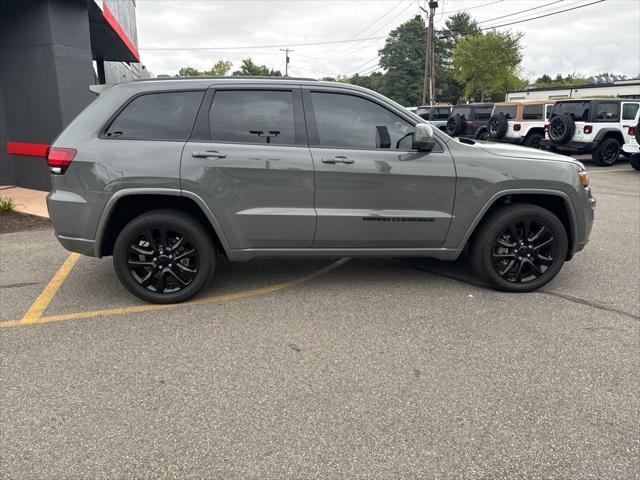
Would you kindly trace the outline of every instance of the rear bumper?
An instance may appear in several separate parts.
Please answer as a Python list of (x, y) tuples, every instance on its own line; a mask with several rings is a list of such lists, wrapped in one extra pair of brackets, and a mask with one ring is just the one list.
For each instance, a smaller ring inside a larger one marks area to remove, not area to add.
[(541, 146), (548, 147), (554, 147), (559, 150), (575, 152), (579, 153), (588, 152), (592, 151), (594, 147), (594, 142), (588, 142), (572, 141), (565, 144), (559, 145), (555, 143), (550, 140), (545, 138), (540, 142)]
[(625, 153), (629, 153), (634, 154), (640, 153), (640, 145), (636, 143), (627, 143), (623, 145), (622, 149)]

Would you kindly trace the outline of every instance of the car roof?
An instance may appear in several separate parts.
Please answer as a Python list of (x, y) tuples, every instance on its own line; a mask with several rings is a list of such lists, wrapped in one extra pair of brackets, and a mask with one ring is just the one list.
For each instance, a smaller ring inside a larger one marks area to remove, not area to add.
[(459, 104), (455, 105), (454, 108), (467, 107), (491, 107), (495, 104), (492, 102), (486, 102), (484, 103), (477, 103)]

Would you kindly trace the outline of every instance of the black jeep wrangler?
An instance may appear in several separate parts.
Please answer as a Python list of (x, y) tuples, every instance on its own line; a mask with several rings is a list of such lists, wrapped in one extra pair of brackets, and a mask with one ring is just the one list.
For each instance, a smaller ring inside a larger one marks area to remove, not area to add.
[(447, 121), (445, 130), (450, 136), (486, 140), (489, 138), (487, 123), (491, 115), (494, 103), (473, 103), (467, 104), (455, 105)]

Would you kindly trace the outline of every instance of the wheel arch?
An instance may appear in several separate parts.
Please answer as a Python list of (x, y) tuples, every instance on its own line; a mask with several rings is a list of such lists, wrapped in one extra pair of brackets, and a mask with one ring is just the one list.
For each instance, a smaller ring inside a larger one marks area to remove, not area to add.
[(173, 189), (149, 189), (142, 188), (121, 190), (112, 195), (104, 208), (98, 224), (95, 242), (95, 256), (99, 258), (112, 254), (117, 235), (128, 222), (137, 216), (149, 211), (168, 208), (183, 211), (197, 218), (209, 232), (217, 248), (226, 255), (229, 245), (219, 223), (204, 201), (195, 193)]
[(575, 251), (578, 237), (578, 223), (572, 200), (565, 192), (553, 190), (526, 189), (528, 190), (507, 190), (496, 193), (483, 207), (466, 233), (462, 243), (463, 249), (471, 242), (479, 228), (489, 215), (499, 207), (516, 203), (528, 203), (537, 205), (550, 211), (559, 218), (566, 230), (570, 247), (567, 254), (567, 260), (571, 259)]
[(621, 147), (625, 142), (624, 137), (622, 133), (619, 129), (613, 128), (604, 128), (599, 131), (594, 139), (594, 143), (600, 142), (606, 138), (612, 137), (619, 141)]

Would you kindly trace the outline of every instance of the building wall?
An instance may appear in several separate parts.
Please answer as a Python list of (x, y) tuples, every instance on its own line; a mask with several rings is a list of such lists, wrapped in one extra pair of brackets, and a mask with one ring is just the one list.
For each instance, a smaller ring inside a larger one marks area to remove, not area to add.
[(551, 99), (576, 98), (609, 96), (620, 97), (640, 98), (640, 81), (634, 82), (624, 81), (619, 84), (609, 85), (580, 87), (576, 87), (560, 89), (535, 89), (513, 92), (508, 92), (506, 96), (506, 101), (529, 99)]

